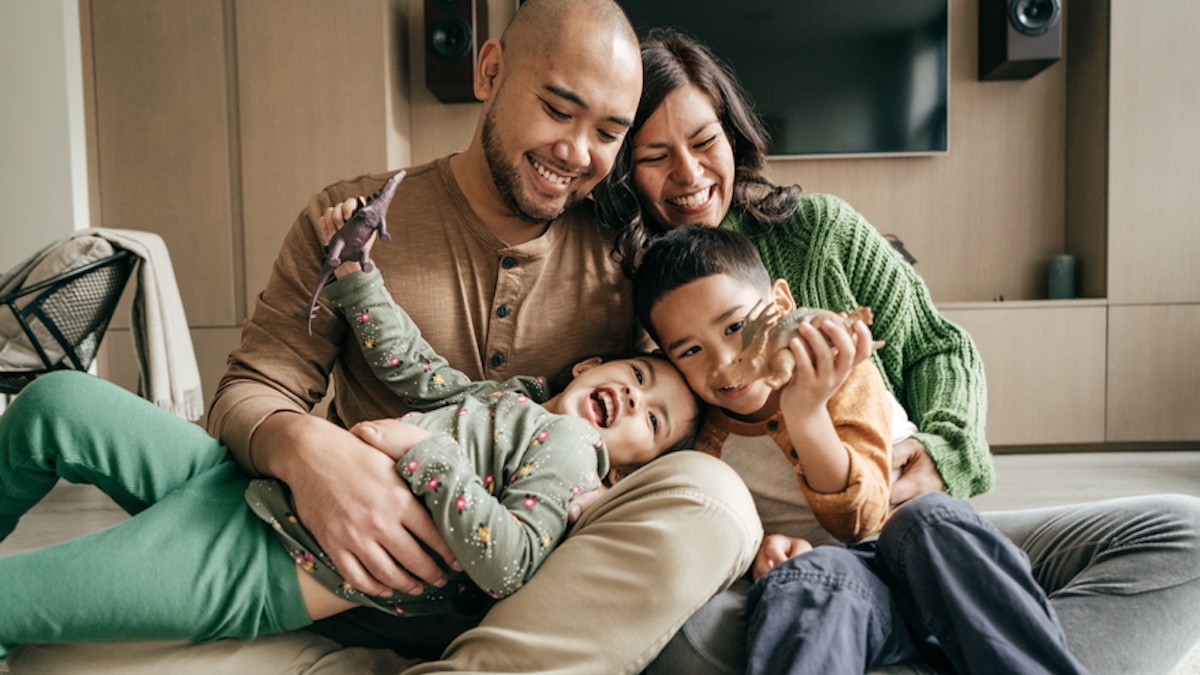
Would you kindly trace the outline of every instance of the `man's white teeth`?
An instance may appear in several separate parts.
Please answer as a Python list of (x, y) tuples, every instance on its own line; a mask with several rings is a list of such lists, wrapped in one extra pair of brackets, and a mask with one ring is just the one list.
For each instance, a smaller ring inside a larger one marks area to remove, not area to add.
[(677, 197), (666, 200), (671, 204), (684, 207), (696, 207), (701, 205), (708, 201), (714, 186), (709, 187), (687, 196)]
[(568, 183), (570, 179), (567, 177), (561, 176), (551, 171), (542, 164), (533, 159), (532, 163), (534, 167), (541, 176), (553, 183), (560, 185), (564, 185)]

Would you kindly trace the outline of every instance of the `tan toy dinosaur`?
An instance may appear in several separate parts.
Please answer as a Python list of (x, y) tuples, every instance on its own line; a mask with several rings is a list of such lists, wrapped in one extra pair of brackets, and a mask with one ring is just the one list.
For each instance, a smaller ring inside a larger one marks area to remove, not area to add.
[[(873, 313), (869, 307), (860, 307), (849, 313), (806, 307), (798, 308), (781, 316), (773, 306), (763, 311), (759, 302), (749, 313), (742, 329), (743, 351), (734, 361), (722, 369), (722, 374), (728, 382), (745, 384), (761, 378), (770, 389), (777, 389), (791, 380), (795, 367), (795, 358), (787, 345), (791, 338), (797, 335), (797, 328), (802, 322), (807, 322), (818, 328), (824, 321), (839, 321), (849, 330), (856, 320), (861, 320), (869, 327), (873, 321)], [(883, 347), (883, 341), (874, 341), (871, 345), (872, 351)]]

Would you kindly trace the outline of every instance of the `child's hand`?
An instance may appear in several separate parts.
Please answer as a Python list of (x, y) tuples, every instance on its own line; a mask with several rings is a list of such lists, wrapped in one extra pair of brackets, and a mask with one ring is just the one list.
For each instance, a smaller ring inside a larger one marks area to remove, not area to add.
[(397, 419), (381, 419), (361, 422), (351, 427), (350, 432), (366, 443), (386, 454), (392, 459), (397, 461), (416, 445), (433, 434), (428, 431), (412, 423)]
[[(359, 197), (348, 199), (327, 209), (318, 222), (318, 231), (322, 245), (328, 246), (334, 235), (354, 213), (356, 209), (365, 204), (365, 198)], [(335, 278), (342, 278), (350, 274), (361, 270), (360, 264), (356, 261), (346, 261), (335, 270)], [(369, 253), (377, 236), (373, 235), (363, 248), (364, 253)]]
[(771, 534), (765, 536), (757, 554), (752, 570), (753, 579), (757, 580), (779, 564), (793, 557), (812, 550), (812, 546), (806, 539), (789, 537), (781, 534)]
[[(797, 362), (792, 378), (781, 390), (780, 405), (785, 414), (810, 414), (824, 408), (830, 398), (845, 381), (853, 367), (868, 357), (871, 351), (858, 349), (864, 330), (856, 329), (854, 338), (840, 322), (824, 321), (817, 328), (806, 322), (796, 327), (801, 336), (791, 339), (788, 346)], [(869, 331), (866, 339), (869, 346)]]

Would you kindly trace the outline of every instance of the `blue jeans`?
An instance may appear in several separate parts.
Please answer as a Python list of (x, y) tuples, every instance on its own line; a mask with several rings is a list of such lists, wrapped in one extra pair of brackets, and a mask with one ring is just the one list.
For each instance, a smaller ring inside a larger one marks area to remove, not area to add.
[[(1064, 630), (1072, 652), (1093, 674), (1170, 673), (1200, 637), (1200, 498), (1183, 495), (1150, 495), (1071, 505), (988, 513), (982, 514), (1029, 557), (1037, 584), (1045, 590)], [(742, 579), (694, 613), (646, 671), (650, 675), (741, 675), (746, 662), (744, 602), (751, 584)], [(870, 671), (879, 675), (913, 675), (934, 672), (922, 661), (913, 661)]]
[(921, 496), (897, 510), (876, 540), (851, 547), (822, 547), (781, 564), (757, 582), (748, 593), (746, 612), (748, 623), (748, 673), (843, 673), (851, 675), (917, 658), (964, 673), (1074, 674), (1086, 672), (1067, 648), (1066, 639), (1044, 592), (1033, 579), (1027, 558), (1015, 546), (965, 502), (938, 493)]

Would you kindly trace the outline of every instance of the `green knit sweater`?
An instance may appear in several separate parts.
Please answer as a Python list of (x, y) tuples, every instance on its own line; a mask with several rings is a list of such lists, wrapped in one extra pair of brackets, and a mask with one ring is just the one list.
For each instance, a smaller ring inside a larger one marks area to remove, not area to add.
[(923, 280), (882, 235), (846, 202), (832, 195), (806, 194), (791, 221), (774, 225), (761, 224), (737, 210), (731, 211), (721, 226), (747, 235), (754, 241), (772, 277), (786, 279), (798, 304), (846, 312), (867, 305), (874, 311), (873, 335), (886, 343), (873, 357), (889, 386), (921, 432), (915, 435), (925, 445), (951, 495), (964, 498), (988, 491), (994, 483), (994, 470), (984, 431), (986, 416), (986, 388), (983, 365), (969, 334), (936, 311)]

